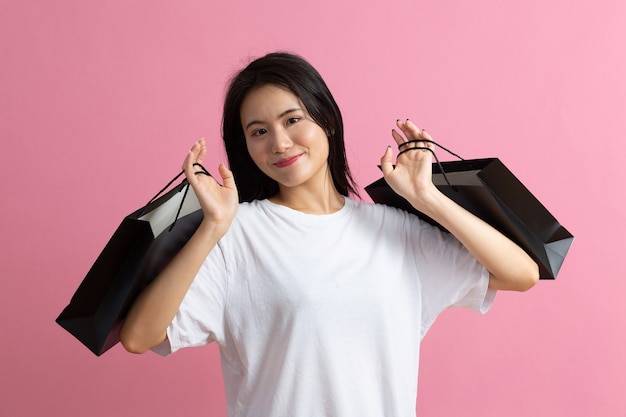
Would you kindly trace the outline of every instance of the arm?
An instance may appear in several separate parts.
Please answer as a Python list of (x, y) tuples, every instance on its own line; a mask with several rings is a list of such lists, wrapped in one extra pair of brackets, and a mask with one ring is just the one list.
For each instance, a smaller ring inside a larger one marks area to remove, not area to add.
[(198, 197), (204, 216), (200, 226), (181, 250), (148, 287), (144, 289), (132, 306), (120, 331), (120, 340), (125, 349), (133, 353), (143, 353), (167, 339), (166, 330), (176, 314), (184, 297), (208, 254), (227, 231), (235, 215), (238, 205), (238, 196), (232, 174), (224, 165), (220, 165), (219, 171), (225, 186), (220, 186), (213, 178), (205, 175), (195, 175), (193, 163), (201, 161), (207, 151), (203, 140), (194, 145), (185, 159), (183, 166), (187, 179)]
[[(523, 291), (532, 287), (539, 278), (538, 266), (523, 250), (495, 229), (460, 206), (440, 192), (432, 182), (432, 154), (426, 150), (416, 150), (404, 153), (397, 158), (395, 169), (392, 163), (393, 152), (389, 147), (381, 159), (381, 165), (386, 181), (394, 191), (405, 198), (417, 209), (439, 223), (455, 236), (490, 273), (489, 287), (493, 289)], [(408, 121), (397, 121), (397, 126), (408, 140), (419, 139), (432, 139), (429, 134)], [(398, 145), (405, 142), (405, 138), (394, 129), (391, 134)], [(433, 147), (429, 142), (417, 145)]]

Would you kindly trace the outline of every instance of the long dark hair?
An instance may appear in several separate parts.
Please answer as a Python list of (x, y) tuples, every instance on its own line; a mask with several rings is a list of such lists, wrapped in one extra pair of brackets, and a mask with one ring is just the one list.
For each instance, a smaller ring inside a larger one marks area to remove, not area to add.
[(279, 192), (278, 183), (262, 172), (253, 161), (248, 153), (240, 113), (242, 103), (251, 90), (266, 85), (274, 85), (287, 88), (301, 100), (310, 116), (327, 134), (329, 142), (328, 164), (335, 187), (341, 195), (348, 196), (350, 192), (358, 197), (357, 186), (351, 175), (346, 159), (342, 115), (326, 84), (316, 69), (301, 57), (288, 53), (276, 52), (264, 56), (253, 61), (231, 79), (224, 103), (222, 125), (222, 134), (230, 167), (238, 188), (240, 202), (245, 202), (272, 197)]

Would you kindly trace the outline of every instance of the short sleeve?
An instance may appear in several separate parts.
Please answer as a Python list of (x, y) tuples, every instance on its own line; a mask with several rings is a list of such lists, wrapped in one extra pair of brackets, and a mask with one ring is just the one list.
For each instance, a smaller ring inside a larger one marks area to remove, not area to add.
[(203, 264), (186, 294), (176, 315), (167, 329), (167, 339), (162, 343), (151, 350), (161, 356), (166, 356), (184, 347), (201, 346), (215, 341), (222, 342), (224, 335), (224, 320), (227, 289), (227, 276), (226, 265), (221, 247), (217, 245), (211, 252)]
[(449, 307), (465, 307), (481, 313), (486, 313), (493, 303), (496, 291), (489, 289), (489, 273), (463, 245), (451, 234), (420, 220), (412, 231), (414, 235), (412, 240), (416, 257), (416, 267), (418, 271), (421, 289), (422, 305), (422, 326), (421, 333), (423, 337), (439, 314)]

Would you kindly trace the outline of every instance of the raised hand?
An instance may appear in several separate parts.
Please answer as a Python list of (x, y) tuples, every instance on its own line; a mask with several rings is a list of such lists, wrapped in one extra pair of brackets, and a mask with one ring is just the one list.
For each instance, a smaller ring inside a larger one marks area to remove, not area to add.
[(218, 170), (224, 185), (221, 185), (211, 176), (202, 169), (201, 165), (207, 152), (205, 140), (201, 139), (192, 146), (183, 163), (183, 169), (189, 183), (192, 187), (198, 199), (204, 215), (203, 223), (216, 225), (223, 229), (223, 234), (230, 225), (237, 211), (238, 205), (238, 194), (232, 173), (224, 164), (220, 164)]
[(396, 124), (401, 133), (394, 129), (392, 131), (392, 136), (400, 151), (395, 166), (393, 164), (393, 150), (389, 146), (381, 159), (381, 167), (386, 181), (393, 190), (413, 204), (417, 209), (421, 209), (422, 204), (426, 204), (433, 193), (439, 192), (432, 182), (432, 153), (428, 149), (434, 150), (434, 145), (429, 142), (421, 142), (419, 139), (432, 140), (431, 136), (426, 132), (407, 119), (406, 121), (397, 120)]
[(141, 293), (131, 308), (120, 331), (120, 341), (129, 352), (142, 353), (164, 341), (167, 337), (166, 329), (172, 321), (180, 306), (184, 297), (207, 256), (230, 226), (238, 208), (238, 195), (232, 173), (222, 163), (219, 167), (219, 172), (223, 182), (223, 187), (199, 166), (194, 164), (201, 164), (206, 152), (206, 145), (204, 139), (195, 143), (184, 160), (183, 167), (187, 180), (194, 190), (203, 211), (204, 217), (198, 229), (176, 255), (159, 274)]

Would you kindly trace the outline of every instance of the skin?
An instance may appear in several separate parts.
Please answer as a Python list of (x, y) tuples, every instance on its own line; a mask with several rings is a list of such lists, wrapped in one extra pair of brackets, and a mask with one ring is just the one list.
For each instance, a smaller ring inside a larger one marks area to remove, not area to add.
[[(279, 184), (279, 191), (270, 201), (307, 213), (318, 214), (334, 213), (343, 207), (345, 199), (334, 187), (327, 161), (329, 151), (327, 134), (310, 117), (298, 97), (286, 89), (269, 85), (252, 90), (242, 103), (241, 118), (249, 154), (260, 169)], [(131, 309), (120, 332), (120, 341), (129, 352), (142, 353), (159, 344), (167, 338), (166, 330), (177, 312), (187, 291), (206, 257), (229, 228), (237, 212), (238, 196), (232, 173), (221, 163), (218, 169), (224, 186), (207, 175), (196, 175), (195, 161), (201, 163), (206, 153), (206, 142), (202, 140), (195, 143), (184, 160), (183, 169), (200, 202), (204, 218), (194, 235), (161, 274), (143, 291)], [(395, 192), (407, 199), (414, 207), (428, 215), (456, 236), (490, 273), (489, 285), (492, 289), (526, 291), (538, 281), (538, 267), (527, 254), (507, 238), (439, 192), (432, 182), (432, 157), (429, 151), (415, 150), (399, 155), (394, 165), (392, 148), (388, 147), (381, 159), (381, 166), (386, 180)], [(391, 136), (397, 145), (409, 140), (433, 139), (409, 120), (403, 121), (398, 120)], [(425, 142), (410, 146), (433, 146)]]
[(323, 214), (336, 211), (343, 207), (344, 199), (334, 186), (327, 162), (329, 151), (328, 139), (326, 133), (309, 115), (301, 101), (290, 90), (270, 85), (254, 89), (243, 101), (241, 109), (241, 120), (244, 131), (248, 151), (255, 164), (267, 175), (279, 183), (279, 193), (269, 200), (306, 213)]
[[(399, 155), (395, 168), (393, 167), (393, 151), (389, 147), (381, 159), (381, 166), (385, 179), (394, 191), (405, 198), (416, 208), (439, 223), (455, 236), (477, 259), (490, 273), (489, 287), (498, 290), (526, 291), (536, 284), (539, 278), (538, 266), (523, 250), (491, 226), (467, 211), (440, 192), (432, 182), (432, 156), (428, 150), (416, 150)], [(407, 141), (423, 139), (432, 140), (431, 136), (407, 119), (406, 121), (397, 120), (397, 126), (401, 133), (394, 129), (392, 135), (397, 145)], [(423, 142), (408, 146), (434, 148), (431, 143)]]

